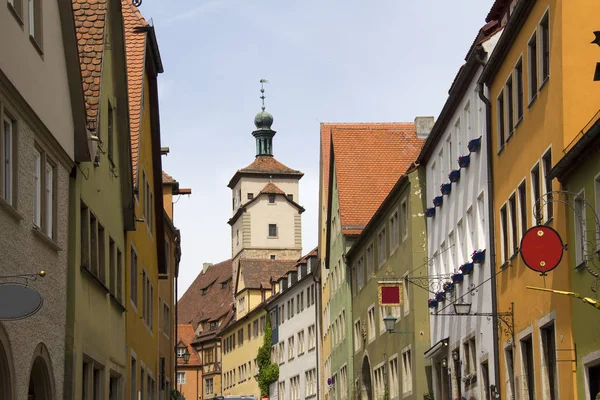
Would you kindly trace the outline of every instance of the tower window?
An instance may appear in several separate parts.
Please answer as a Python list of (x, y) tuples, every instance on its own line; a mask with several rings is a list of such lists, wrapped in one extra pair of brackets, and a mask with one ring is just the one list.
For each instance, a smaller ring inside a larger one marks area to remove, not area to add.
[(275, 260), (276, 259), (276, 255), (275, 254), (271, 254), (270, 257), (271, 260)]
[(254, 196), (253, 193), (249, 193), (248, 192), (247, 197), (248, 200), (252, 200)]
[(288, 194), (286, 195), (289, 200), (292, 201), (294, 200), (293, 195), (294, 194)]
[(277, 235), (277, 225), (275, 224), (269, 224), (269, 237), (276, 237)]
[(275, 202), (275, 195), (273, 194), (269, 194), (268, 197), (269, 204), (274, 204)]

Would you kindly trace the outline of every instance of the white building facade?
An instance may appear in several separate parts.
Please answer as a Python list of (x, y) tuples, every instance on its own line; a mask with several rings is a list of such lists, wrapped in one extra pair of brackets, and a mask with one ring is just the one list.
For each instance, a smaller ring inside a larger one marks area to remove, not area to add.
[(318, 395), (316, 300), (318, 285), (313, 278), (314, 271), (317, 266), (317, 256), (315, 250), (308, 255), (302, 258), (297, 265), (297, 270), (290, 272), (279, 280), (278, 292), (269, 302), (267, 309), (270, 317), (273, 335), (272, 361), (279, 364), (279, 378), (277, 383), (272, 384), (272, 393), (277, 393), (277, 400), (294, 400), (314, 398)]
[[(482, 263), (473, 263), (474, 251), (491, 252), (488, 180), (488, 159), (486, 137), (486, 107), (479, 95), (478, 78), (483, 68), (484, 61), (492, 50), (500, 35), (499, 31), (485, 32), (483, 28), (480, 32), (449, 92), (449, 96), (418, 161), (426, 165), (428, 258), (430, 302), (430, 323), (431, 347), (424, 356), (431, 361), (434, 398), (444, 400), (460, 398), (477, 399), (490, 399), (497, 385), (494, 357), (494, 324), (492, 318), (471, 315), (477, 313), (491, 314), (493, 310), (492, 273), (488, 255)], [(456, 316), (454, 304), (460, 304), (462, 314), (471, 305), (469, 316)]]

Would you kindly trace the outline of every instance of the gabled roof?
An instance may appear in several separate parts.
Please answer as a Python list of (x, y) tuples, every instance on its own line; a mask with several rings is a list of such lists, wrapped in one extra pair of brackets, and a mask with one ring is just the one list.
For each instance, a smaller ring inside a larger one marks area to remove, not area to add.
[(272, 183), (268, 183), (260, 192), (260, 193), (269, 194), (280, 194), (285, 195), (285, 192), (282, 190), (276, 185)]
[(142, 28), (147, 27), (148, 24), (137, 8), (132, 4), (130, 0), (121, 0), (122, 5), (125, 31), (129, 101), (130, 131), (132, 158), (133, 177), (134, 185), (137, 181), (138, 162), (139, 154), (139, 144), (142, 109), (143, 80), (145, 67), (146, 45), (146, 32)]
[[(281, 260), (259, 259), (246, 259), (242, 258), (239, 263), (238, 274), (239, 275), (237, 280), (238, 284), (243, 277), (245, 289), (271, 289), (270, 281), (273, 279), (278, 279), (290, 271), (294, 270), (297, 260)], [(239, 290), (235, 287), (235, 294)]]
[[(399, 178), (415, 160), (418, 155), (425, 140), (417, 137), (414, 123), (393, 123), (395, 124), (375, 125), (365, 124), (359, 128), (341, 127), (332, 128), (331, 134), (333, 157), (332, 163), (335, 168), (341, 218), (342, 234), (352, 236), (359, 235)], [(330, 171), (329, 185), (334, 171)]]
[(253, 163), (246, 167), (237, 171), (228, 184), (228, 188), (233, 188), (242, 176), (262, 176), (267, 177), (272, 175), (283, 176), (296, 177), (299, 179), (303, 176), (302, 172), (290, 168), (281, 163), (271, 156), (257, 156)]
[(98, 115), (100, 99), (101, 77), (102, 65), (104, 50), (107, 0), (72, 0), (73, 13), (74, 17), (79, 53), (82, 83), (84, 92), (88, 127), (92, 133), (96, 134), (98, 125)]
[[(195, 328), (200, 321), (215, 321), (227, 314), (233, 307), (233, 299), (231, 279), (232, 277), (232, 260), (230, 259), (211, 266), (203, 273), (201, 272), (179, 300), (177, 304), (178, 321), (185, 324), (192, 324)], [(222, 283), (226, 283), (226, 288), (222, 287)]]
[(170, 184), (177, 183), (177, 181), (171, 176), (164, 171), (162, 171), (162, 182), (165, 184)]
[(195, 331), (191, 324), (177, 324), (177, 347), (185, 346), (190, 354), (189, 362), (186, 364), (182, 358), (177, 358), (177, 365), (184, 365), (189, 367), (194, 366), (202, 366), (200, 358), (198, 354), (191, 344), (196, 338)]

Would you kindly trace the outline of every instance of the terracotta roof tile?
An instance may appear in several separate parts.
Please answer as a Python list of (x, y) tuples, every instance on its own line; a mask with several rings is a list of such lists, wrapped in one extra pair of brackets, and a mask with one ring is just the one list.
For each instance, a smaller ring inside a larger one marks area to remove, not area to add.
[(165, 183), (175, 183), (176, 181), (175, 179), (164, 171), (162, 171), (162, 182)]
[(269, 194), (280, 194), (285, 195), (285, 192), (279, 188), (279, 187), (272, 183), (268, 183), (260, 192), (260, 193)]
[[(269, 289), (271, 279), (277, 280), (288, 272), (293, 271), (296, 265), (297, 260), (281, 260), (259, 259), (240, 259), (240, 272), (244, 282), (245, 288), (250, 289), (258, 289), (262, 288)], [(266, 282), (268, 286), (264, 286)]]
[(132, 4), (130, 0), (121, 0), (124, 23), (127, 66), (129, 108), (131, 145), (132, 151), (132, 165), (134, 184), (137, 182), (137, 176), (138, 152), (141, 120), (143, 81), (145, 62), (146, 38), (146, 32), (136, 29), (148, 25), (138, 9)]
[(107, 0), (72, 0), (72, 6), (74, 18), (80, 63), (83, 90), (85, 98), (87, 123), (88, 129), (95, 134), (98, 123), (97, 119), (99, 110), (100, 84), (105, 37), (105, 29)]
[[(230, 259), (211, 266), (204, 273), (200, 273), (194, 281), (179, 300), (177, 304), (178, 321), (187, 324), (192, 324), (195, 328), (200, 321), (215, 321), (227, 314), (233, 307), (233, 298), (231, 278), (232, 278), (232, 260)], [(226, 288), (221, 286), (227, 281)]]
[(417, 138), (414, 123), (395, 123), (397, 124), (375, 125), (365, 124), (358, 127), (341, 125), (332, 128), (332, 134), (335, 168), (339, 197), (342, 230), (344, 235), (355, 235), (360, 234), (398, 179), (407, 170), (417, 157), (425, 140)]
[(501, 20), (505, 13), (508, 12), (512, 0), (495, 0), (485, 20), (486, 22), (490, 22), (494, 20)]
[(177, 324), (177, 344), (178, 348), (182, 344), (186, 346), (190, 355), (187, 365), (182, 358), (177, 358), (177, 365), (196, 366), (201, 366), (201, 361), (199, 355), (196, 351), (191, 344), (196, 338), (195, 331), (191, 324)]
[(257, 156), (253, 163), (244, 168), (237, 171), (229, 182), (228, 187), (233, 188), (242, 175), (292, 175), (302, 177), (303, 173), (297, 170), (292, 169), (286, 166), (271, 156)]

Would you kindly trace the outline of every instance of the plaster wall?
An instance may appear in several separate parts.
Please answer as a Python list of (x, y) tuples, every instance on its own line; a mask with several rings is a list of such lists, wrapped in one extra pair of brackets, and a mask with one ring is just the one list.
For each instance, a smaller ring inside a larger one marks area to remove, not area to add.
[(74, 129), (65, 55), (63, 43), (62, 24), (60, 18), (58, 1), (43, 2), (42, 21), (42, 36), (41, 51), (33, 42), (29, 34), (29, 9), (26, 2), (22, 2), (21, 18), (17, 17), (10, 9), (10, 3), (0, 8), (0, 53), (4, 55), (0, 60), (0, 69), (17, 89), (72, 160), (74, 156)]
[[(430, 261), (428, 269), (429, 275), (438, 277), (431, 280), (438, 283), (432, 291), (441, 291), (443, 281), (451, 281), (451, 274), (458, 272), (461, 265), (471, 261), (471, 254), (477, 249), (490, 251), (490, 229), (488, 203), (488, 163), (485, 107), (477, 92), (477, 79), (482, 71), (481, 67), (476, 70), (466, 91), (434, 148), (426, 166), (427, 195), (426, 207), (433, 207), (433, 197), (441, 196), (440, 183), (450, 183), (448, 175), (451, 170), (460, 170), (460, 181), (452, 184), (451, 194), (443, 196), (443, 205), (436, 208), (435, 216), (427, 219), (427, 256)], [(461, 361), (467, 357), (463, 343), (475, 333), (477, 361), (476, 371), (478, 376), (482, 377), (481, 363), (488, 360), (490, 384), (495, 384), (494, 373), (493, 322), (484, 317), (474, 318), (445, 317), (432, 315), (430, 319), (431, 347), (447, 337), (449, 344), (448, 349), (434, 356), (432, 361), (435, 398), (442, 398), (441, 389), (443, 385), (438, 378), (442, 358), (451, 360), (450, 354), (451, 350), (459, 350)], [(462, 300), (472, 304), (472, 312), (492, 313), (491, 263), (488, 258), (484, 264), (475, 266), (471, 275), (465, 276), (463, 282), (455, 285), (455, 290), (437, 307), (430, 310), (434, 313), (453, 313), (452, 304)], [(468, 141), (481, 137), (481, 150), (470, 154), (470, 165), (464, 169), (459, 167), (457, 157), (469, 154)], [(462, 385), (462, 393), (466, 396), (482, 396), (482, 378), (477, 385)], [(435, 298), (435, 293), (429, 293), (429, 298)], [(477, 287), (476, 291), (470, 292), (471, 287)], [(457, 397), (458, 393), (453, 393), (452, 398)], [(453, 376), (457, 373), (452, 370)]]

